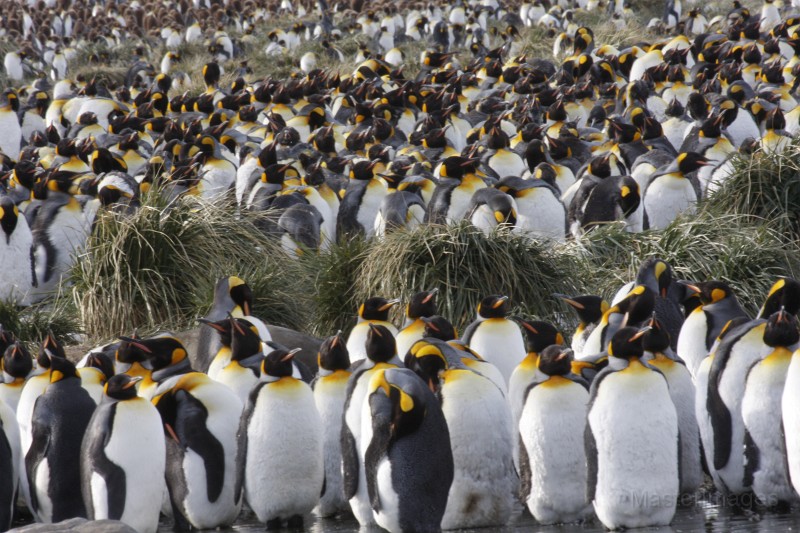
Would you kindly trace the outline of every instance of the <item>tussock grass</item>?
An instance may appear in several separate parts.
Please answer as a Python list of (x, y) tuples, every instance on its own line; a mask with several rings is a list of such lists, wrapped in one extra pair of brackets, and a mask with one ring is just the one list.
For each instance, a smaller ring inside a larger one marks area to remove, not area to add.
[(259, 298), (255, 312), (269, 323), (294, 326), (303, 320), (298, 303), (292, 300), (294, 279), (283, 266), (287, 258), (276, 242), (265, 235), (258, 227), (259, 219), (269, 214), (248, 212), (236, 215), (232, 204), (226, 201), (207, 203), (188, 197), (169, 205), (160, 195), (152, 193), (145, 197), (142, 208), (132, 215), (105, 212), (100, 214), (86, 251), (78, 260), (72, 272), (74, 297), (86, 333), (91, 340), (106, 339), (138, 327), (144, 332), (162, 329), (185, 329), (196, 325), (196, 318), (206, 313), (213, 297), (213, 288), (217, 278), (226, 275), (239, 275), (256, 289)]
[(70, 299), (66, 298), (61, 293), (48, 302), (26, 307), (19, 307), (13, 303), (5, 301), (0, 301), (0, 324), (6, 330), (14, 333), (15, 337), (32, 349), (36, 348), (50, 331), (63, 344), (72, 344), (76, 341), (75, 334), (79, 334), (81, 330), (76, 311)]
[(651, 256), (658, 256), (672, 264), (678, 278), (693, 280), (719, 279), (728, 282), (734, 289), (743, 306), (752, 312), (757, 311), (772, 284), (778, 276), (797, 276), (800, 271), (800, 250), (785, 237), (778, 228), (764, 221), (759, 221), (748, 216), (722, 212), (707, 205), (696, 216), (679, 218), (661, 232), (651, 231), (635, 234), (625, 232), (620, 226), (612, 225), (592, 231), (582, 241), (571, 244), (569, 253), (575, 257), (575, 263), (581, 265), (580, 271), (576, 273), (583, 282), (585, 291), (611, 297), (622, 284), (634, 279), (640, 262)]
[(785, 234), (787, 238), (794, 240), (800, 239), (800, 141), (794, 140), (784, 152), (757, 152), (751, 156), (738, 156), (733, 160), (734, 172), (723, 184), (721, 188), (709, 197), (709, 203), (717, 209), (723, 209), (728, 212), (751, 216), (758, 219), (767, 220)]
[(488, 236), (468, 223), (452, 226), (425, 226), (412, 231), (399, 231), (389, 234), (383, 241), (375, 241), (367, 251), (357, 280), (356, 293), (361, 298), (376, 295), (407, 300), (414, 293), (420, 290), (439, 288), (438, 300), (440, 313), (450, 318), (461, 329), (474, 318), (477, 305), (482, 298), (491, 294), (507, 294), (520, 312), (541, 316), (552, 312), (552, 292), (570, 292), (575, 290), (574, 280), (564, 274), (571, 257), (555, 253), (559, 249), (549, 242), (532, 240), (501, 229)]

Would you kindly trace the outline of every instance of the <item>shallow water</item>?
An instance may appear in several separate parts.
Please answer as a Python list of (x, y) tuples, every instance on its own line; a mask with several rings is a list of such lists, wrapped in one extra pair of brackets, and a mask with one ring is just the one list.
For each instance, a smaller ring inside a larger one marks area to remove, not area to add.
[[(679, 507), (670, 527), (651, 528), (647, 531), (677, 532), (704, 531), (708, 533), (723, 532), (765, 532), (800, 531), (800, 509), (794, 508), (792, 513), (765, 512), (759, 513), (738, 509), (704, 497), (693, 504)], [(489, 531), (504, 533), (520, 532), (565, 533), (600, 533), (606, 531), (598, 520), (582, 525), (541, 526), (537, 524), (526, 511), (513, 526), (502, 528), (460, 530), (485, 533)], [(351, 517), (336, 519), (318, 519), (313, 517), (313, 522), (307, 524), (306, 530), (315, 533), (346, 533), (359, 531), (359, 524)], [(219, 531), (247, 533), (263, 532), (266, 528), (254, 519), (245, 519), (230, 528)], [(171, 531), (170, 524), (163, 524), (158, 532), (166, 533)], [(363, 532), (376, 533), (383, 530), (379, 528), (371, 529), (364, 528)]]

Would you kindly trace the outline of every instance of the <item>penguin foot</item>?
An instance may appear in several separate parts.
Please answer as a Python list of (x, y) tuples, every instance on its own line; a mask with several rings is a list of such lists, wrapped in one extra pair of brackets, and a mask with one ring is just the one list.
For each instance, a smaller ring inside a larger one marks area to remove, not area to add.
[(288, 519), (288, 525), (287, 523), (289, 529), (296, 529), (303, 530), (303, 516), (299, 515), (294, 515)]
[(282, 525), (282, 521), (280, 517), (272, 519), (266, 522), (266, 528), (268, 531), (272, 531), (281, 529)]

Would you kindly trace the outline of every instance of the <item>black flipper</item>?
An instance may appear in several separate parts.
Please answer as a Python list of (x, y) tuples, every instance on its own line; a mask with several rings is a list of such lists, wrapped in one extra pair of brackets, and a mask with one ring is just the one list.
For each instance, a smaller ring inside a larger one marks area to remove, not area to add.
[(99, 474), (106, 484), (109, 519), (119, 520), (124, 512), (126, 499), (126, 478), (124, 469), (111, 461), (105, 454), (105, 448), (108, 444), (112, 434), (114, 418), (116, 414), (117, 402), (100, 406), (93, 418), (83, 442), (83, 449), (89, 451), (81, 463), (81, 471), (83, 496), (89, 519), (95, 519), (91, 489), (91, 478), (94, 473)]

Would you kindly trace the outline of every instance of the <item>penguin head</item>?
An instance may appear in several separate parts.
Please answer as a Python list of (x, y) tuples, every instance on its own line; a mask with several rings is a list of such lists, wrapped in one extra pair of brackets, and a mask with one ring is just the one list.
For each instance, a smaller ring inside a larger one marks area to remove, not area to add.
[(374, 362), (389, 362), (397, 353), (395, 339), (390, 330), (381, 324), (368, 323), (369, 330), (365, 344), (365, 349), (367, 358)]
[(275, 348), (263, 358), (261, 368), (262, 376), (276, 378), (291, 377), (294, 369), (292, 361), (294, 357), (302, 348), (297, 348), (288, 350), (284, 347), (269, 342), (268, 345)]
[(776, 281), (771, 288), (758, 316), (760, 318), (767, 318), (783, 307), (788, 313), (796, 315), (800, 309), (800, 282), (792, 278), (784, 277)]
[(591, 324), (599, 322), (603, 315), (610, 307), (608, 303), (602, 297), (593, 295), (584, 295), (572, 297), (560, 294), (553, 294), (573, 308), (583, 324)]
[(15, 113), (19, 111), (19, 99), (16, 93), (13, 89), (6, 89), (3, 93), (3, 101), (1, 107), (5, 107), (6, 105)]
[(214, 62), (205, 64), (202, 70), (203, 79), (207, 87), (215, 87), (219, 81), (221, 74), (221, 70), (219, 65)]
[(643, 349), (652, 353), (657, 353), (666, 351), (670, 346), (670, 334), (661, 322), (657, 318), (654, 312), (647, 325), (648, 326), (642, 337), (642, 343)]
[(571, 371), (571, 365), (573, 358), (573, 353), (571, 349), (565, 347), (562, 343), (557, 343), (546, 347), (540, 352), (538, 362), (538, 369), (545, 374), (549, 376), (563, 376), (568, 375)]
[(163, 333), (146, 339), (136, 339), (128, 337), (119, 337), (123, 341), (117, 353), (117, 359), (126, 362), (146, 362), (153, 368), (155, 380), (155, 372), (168, 368), (188, 366), (188, 354), (180, 340), (167, 333)]
[(213, 329), (219, 336), (221, 344), (226, 347), (230, 347), (232, 338), (231, 323), (230, 319), (226, 318), (218, 321), (213, 321), (203, 318), (201, 318), (197, 321)]
[[(217, 286), (217, 290), (215, 294), (215, 302), (219, 301), (216, 296), (222, 293), (231, 299), (237, 308), (241, 310), (242, 315), (246, 316), (250, 315), (253, 303), (253, 294), (250, 288), (241, 278), (234, 276), (220, 279)], [(237, 313), (233, 312), (234, 316)]]
[(109, 398), (116, 400), (129, 400), (137, 397), (137, 391), (136, 384), (144, 378), (137, 376), (130, 376), (126, 374), (117, 374), (109, 379), (104, 386), (104, 394)]
[(667, 292), (672, 282), (672, 267), (665, 261), (655, 257), (651, 257), (642, 263), (637, 274), (636, 284), (645, 285), (656, 292), (663, 298), (667, 296)]
[(390, 309), (401, 301), (398, 299), (389, 300), (381, 297), (370, 297), (359, 307), (358, 314), (359, 318), (363, 320), (375, 320), (388, 321)]
[(697, 293), (703, 305), (710, 305), (721, 301), (726, 298), (731, 297), (735, 298), (732, 288), (724, 282), (713, 280), (714, 281), (700, 282), (694, 284), (683, 282), (689, 289)]
[(114, 364), (111, 358), (107, 353), (99, 351), (92, 352), (86, 357), (85, 367), (90, 368), (95, 368), (101, 371), (106, 381), (115, 375), (115, 371)]
[(63, 347), (51, 332), (49, 332), (45, 339), (41, 344), (37, 358), (37, 364), (44, 368), (51, 368), (51, 362), (53, 358), (61, 358), (66, 359), (66, 355)]
[(477, 170), (478, 159), (459, 156), (448, 156), (442, 163), (439, 173), (441, 177), (446, 177), (460, 179), (466, 174), (473, 173)]
[(391, 442), (415, 432), (421, 425), (424, 419), (426, 410), (422, 396), (424, 392), (425, 384), (413, 373), (406, 369), (388, 369), (377, 371), (370, 381), (368, 399), (375, 420), (376, 410), (385, 411), (379, 414), (387, 419), (390, 432), (389, 438)]
[(436, 315), (438, 311), (435, 298), (439, 288), (435, 288), (432, 290), (419, 292), (413, 295), (406, 309), (406, 316), (410, 319), (414, 319)]
[(437, 344), (444, 341), (438, 341), (434, 343), (427, 339), (423, 339), (416, 342), (409, 350), (405, 357), (404, 361), (405, 367), (413, 371), (427, 384), (432, 392), (437, 393), (440, 387), (440, 381), (439, 376), (442, 371), (447, 370), (450, 366), (448, 359), (443, 350), (442, 345)]
[(347, 370), (350, 366), (350, 360), (348, 351), (346, 345), (341, 336), (341, 330), (335, 335), (331, 336), (324, 340), (319, 349), (317, 358), (318, 366), (320, 369), (332, 372), (339, 370)]
[(678, 168), (683, 175), (693, 172), (704, 166), (711, 164), (707, 158), (695, 152), (685, 152), (678, 155), (677, 160)]
[(3, 356), (2, 363), (3, 372), (13, 378), (26, 378), (33, 369), (33, 360), (31, 355), (24, 345), (19, 342), (14, 342), (6, 348)]
[(11, 237), (17, 225), (19, 216), (19, 210), (11, 198), (7, 196), (0, 196), (0, 226), (5, 236), (6, 244), (9, 245)]
[(763, 341), (767, 346), (774, 347), (786, 347), (794, 345), (800, 340), (800, 333), (796, 316), (786, 311), (782, 306), (780, 309), (771, 315), (768, 319), (763, 336)]
[(633, 327), (623, 327), (614, 334), (608, 346), (608, 352), (611, 356), (623, 359), (639, 359), (643, 354), (644, 349), (642, 343), (642, 337), (646, 331), (646, 328), (641, 330)]
[(421, 317), (421, 319), (425, 324), (423, 336), (425, 338), (434, 338), (446, 341), (457, 339), (457, 331), (450, 321), (440, 315), (426, 316)]
[(482, 299), (477, 308), (477, 314), (479, 318), (487, 319), (492, 318), (505, 318), (510, 310), (509, 300), (508, 296), (498, 295), (491, 295)]
[(514, 318), (522, 328), (525, 338), (526, 349), (527, 353), (534, 353), (539, 354), (548, 346), (556, 344), (560, 345), (564, 343), (563, 335), (559, 332), (557, 328), (548, 322), (542, 321), (529, 320), (516, 316)]
[(74, 364), (64, 357), (52, 356), (50, 358), (50, 383), (56, 383), (63, 380), (73, 378), (81, 379)]
[(258, 353), (261, 348), (261, 338), (256, 326), (244, 319), (240, 319), (229, 315), (228, 321), (231, 333), (231, 359), (237, 361), (241, 361)]

